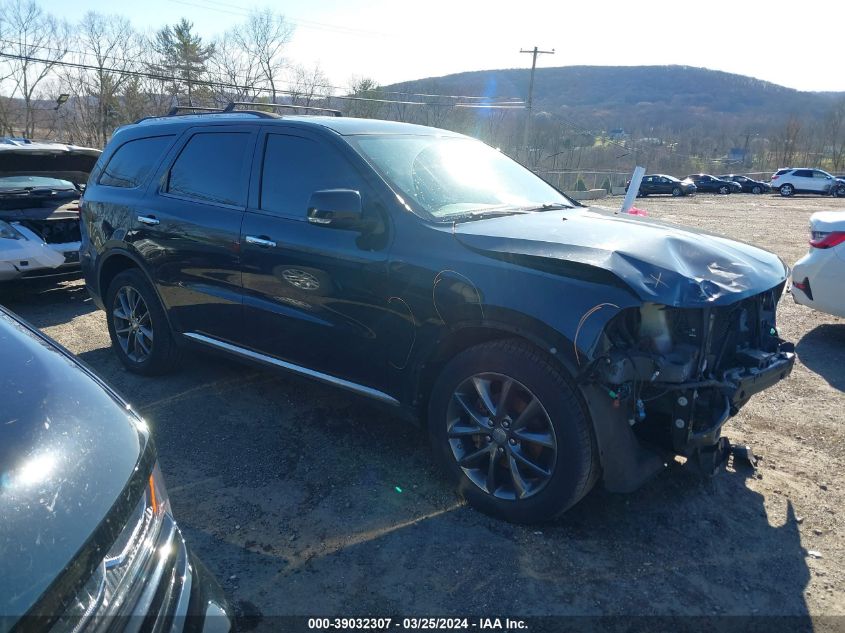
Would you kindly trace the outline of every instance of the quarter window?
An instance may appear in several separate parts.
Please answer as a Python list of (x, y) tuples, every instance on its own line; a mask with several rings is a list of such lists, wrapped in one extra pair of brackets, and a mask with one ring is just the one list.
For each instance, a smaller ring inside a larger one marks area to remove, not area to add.
[(167, 181), (166, 192), (207, 202), (241, 206), (245, 206), (247, 192), (243, 176), (245, 162), (248, 158), (250, 134), (246, 133), (232, 132), (214, 133), (196, 133), (187, 143), (171, 168)]
[(261, 181), (260, 208), (275, 214), (304, 220), (310, 195), (316, 191), (328, 189), (361, 189), (360, 179), (350, 164), (332, 148), (308, 138), (277, 134), (268, 134), (266, 138)]
[(170, 135), (166, 136), (150, 137), (126, 142), (117, 149), (99, 178), (99, 184), (112, 187), (129, 188), (137, 187), (145, 183), (147, 178), (156, 167), (169, 147), (174, 137)]

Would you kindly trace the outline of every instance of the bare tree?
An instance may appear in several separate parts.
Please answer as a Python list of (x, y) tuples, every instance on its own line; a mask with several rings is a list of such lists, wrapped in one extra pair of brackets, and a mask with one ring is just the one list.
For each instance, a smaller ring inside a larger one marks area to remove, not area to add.
[(324, 99), (330, 89), (328, 86), (329, 80), (318, 64), (310, 68), (303, 65), (298, 65), (294, 67), (289, 84), (289, 90), (291, 101), (294, 105), (311, 106), (315, 100)]
[(257, 75), (269, 90), (272, 102), (276, 102), (280, 87), (281, 76), (287, 66), (287, 62), (284, 56), (285, 49), (291, 40), (294, 32), (294, 27), (284, 17), (268, 8), (260, 11), (253, 11), (244, 23), (233, 28), (228, 34), (233, 44), (240, 47), (244, 55), (250, 64), (254, 63), (258, 65)]
[(351, 116), (363, 118), (376, 118), (381, 117), (386, 105), (379, 100), (384, 99), (384, 93), (380, 86), (374, 79), (367, 77), (354, 77), (350, 80), (349, 89), (349, 96), (354, 98), (347, 101), (345, 109), (347, 113)]
[(22, 98), (24, 105), (23, 124), (20, 131), (26, 136), (34, 136), (36, 124), (35, 117), (35, 109), (36, 92), (42, 83), (52, 72), (57, 62), (61, 61), (67, 54), (68, 30), (67, 24), (46, 13), (32, 0), (8, 0), (0, 6), (0, 12), (4, 17), (6, 36), (6, 52), (14, 57), (9, 60), (8, 77), (13, 86), (11, 97)]
[(77, 26), (75, 44), (80, 50), (71, 55), (74, 61), (93, 68), (62, 68), (59, 72), (63, 84), (76, 98), (64, 108), (72, 110), (64, 116), (71, 116), (76, 128), (75, 132), (81, 141), (96, 146), (103, 146), (116, 126), (124, 122), (121, 116), (121, 94), (125, 86), (133, 78), (131, 73), (139, 67), (137, 60), (140, 48), (140, 39), (127, 19), (120, 16), (107, 16), (89, 11)]
[(257, 60), (252, 56), (246, 53), (240, 36), (233, 31), (229, 31), (215, 41), (215, 51), (208, 63), (210, 80), (216, 84), (213, 89), (213, 93), (215, 102), (222, 105), (232, 101), (248, 101), (255, 100), (260, 92), (263, 81), (263, 71)]
[(828, 141), (831, 160), (833, 171), (838, 172), (845, 164), (845, 99), (842, 99), (833, 107), (826, 120), (826, 125), (825, 136)]

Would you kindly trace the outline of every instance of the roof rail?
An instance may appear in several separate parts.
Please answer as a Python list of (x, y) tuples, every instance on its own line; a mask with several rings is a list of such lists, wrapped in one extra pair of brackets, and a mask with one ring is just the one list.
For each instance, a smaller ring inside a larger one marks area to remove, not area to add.
[(166, 116), (174, 116), (179, 114), (183, 112), (189, 113), (194, 112), (220, 112), (225, 111), (220, 108), (216, 108), (197, 106), (173, 106), (168, 112)]
[(339, 117), (343, 116), (342, 111), (334, 109), (310, 106), (305, 106), (289, 104), (250, 102), (245, 102), (235, 101), (228, 104), (223, 110), (225, 112), (234, 112), (236, 106), (251, 106), (277, 108), (284, 108), (298, 110), (305, 110), (317, 112), (328, 113), (334, 116)]

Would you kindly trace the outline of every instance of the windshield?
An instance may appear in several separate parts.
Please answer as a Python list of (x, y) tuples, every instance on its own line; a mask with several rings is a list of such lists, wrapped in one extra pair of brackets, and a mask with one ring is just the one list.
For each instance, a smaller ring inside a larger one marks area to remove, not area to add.
[(0, 177), (0, 192), (12, 190), (19, 191), (19, 190), (46, 189), (61, 191), (78, 191), (73, 183), (69, 181), (52, 177), (36, 176), (7, 176), (5, 177)]
[(571, 201), (540, 178), (503, 154), (476, 140), (465, 138), (448, 138), (429, 136), (362, 136), (351, 139), (389, 183), (437, 220), (448, 220), (474, 212), (515, 209), (532, 210), (561, 206), (572, 207)]

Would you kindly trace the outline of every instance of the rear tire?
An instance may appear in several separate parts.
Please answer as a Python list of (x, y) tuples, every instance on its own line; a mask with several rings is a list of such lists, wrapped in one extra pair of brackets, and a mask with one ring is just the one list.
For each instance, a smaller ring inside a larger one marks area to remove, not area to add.
[(761, 194), (762, 192), (762, 188), (759, 186), (755, 185), (752, 189), (752, 193), (755, 194)]
[(784, 184), (779, 188), (779, 192), (781, 196), (786, 197), (791, 197), (794, 193), (794, 187), (790, 184)]
[(718, 190), (719, 193), (725, 195), (730, 193), (730, 189), (726, 186), (720, 186)]
[(436, 381), (429, 402), (428, 420), (429, 434), (435, 456), (463, 498), (480, 511), (512, 522), (529, 523), (554, 518), (573, 506), (591, 489), (598, 477), (599, 462), (591, 425), (574, 388), (558, 367), (544, 353), (518, 340), (500, 340), (478, 345), (463, 352), (450, 361)]
[(152, 286), (140, 270), (133, 268), (119, 273), (110, 284), (105, 297), (106, 316), (113, 349), (120, 360), (129, 371), (144, 375), (158, 375), (170, 372), (179, 366), (181, 359), (181, 350), (176, 344), (163, 308)]

